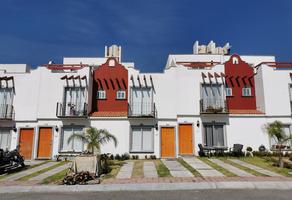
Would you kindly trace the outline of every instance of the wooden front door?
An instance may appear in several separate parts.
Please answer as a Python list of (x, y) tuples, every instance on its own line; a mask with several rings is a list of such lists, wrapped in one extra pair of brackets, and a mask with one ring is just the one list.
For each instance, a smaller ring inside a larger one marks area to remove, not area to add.
[(39, 129), (38, 147), (38, 152), (37, 156), (38, 158), (49, 159), (51, 158), (52, 142), (52, 128), (43, 127)]
[(180, 124), (179, 127), (179, 154), (184, 155), (192, 155), (193, 153), (193, 131), (192, 124)]
[(29, 160), (32, 159), (33, 140), (34, 130), (33, 128), (30, 128), (26, 129), (20, 129), (19, 143), (20, 153), (25, 159), (25, 160)]
[(164, 158), (174, 158), (175, 156), (175, 129), (172, 127), (162, 127), (161, 130), (161, 157)]

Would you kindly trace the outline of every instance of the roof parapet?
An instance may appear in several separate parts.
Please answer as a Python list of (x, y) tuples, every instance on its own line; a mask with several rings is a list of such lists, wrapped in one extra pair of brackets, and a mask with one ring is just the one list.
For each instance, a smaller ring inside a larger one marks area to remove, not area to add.
[(231, 46), (230, 45), (228, 42), (222, 47), (216, 47), (216, 43), (211, 40), (208, 45), (199, 45), (199, 41), (196, 41), (193, 46), (193, 54), (210, 54), (225, 55), (229, 55), (230, 53)]

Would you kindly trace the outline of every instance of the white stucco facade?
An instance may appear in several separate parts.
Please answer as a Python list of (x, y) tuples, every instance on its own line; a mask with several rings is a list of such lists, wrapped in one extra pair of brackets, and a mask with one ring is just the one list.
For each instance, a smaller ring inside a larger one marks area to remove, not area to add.
[[(141, 156), (148, 155), (154, 155), (161, 158), (161, 130), (165, 127), (173, 127), (175, 136), (175, 157), (179, 156), (179, 124), (188, 124), (192, 126), (192, 154), (197, 155), (199, 143), (205, 144), (205, 131), (204, 124), (222, 124), (224, 133), (224, 145), (231, 148), (234, 143), (242, 143), (245, 147), (250, 146), (255, 150), (261, 145), (270, 146), (270, 140), (263, 130), (264, 124), (278, 120), (289, 126), (292, 124), (290, 101), (291, 68), (280, 69), (259, 63), (266, 62), (275, 62), (274, 56), (241, 56), (241, 59), (252, 66), (260, 65), (255, 70), (256, 109), (262, 112), (258, 114), (236, 114), (224, 113), (202, 114), (200, 107), (200, 101), (202, 97), (202, 84), (215, 84), (224, 85), (224, 77), (220, 75), (225, 73), (224, 63), (230, 59), (230, 55), (206, 55), (188, 54), (184, 55), (169, 55), (165, 69), (162, 73), (141, 73), (134, 67), (134, 63), (122, 63), (128, 71), (129, 88), (139, 84), (136, 77), (141, 77), (143, 87), (151, 86), (153, 97), (153, 101), (157, 110), (157, 114), (154, 118), (108, 117), (93, 117), (89, 115), (92, 104), (92, 72), (102, 64), (106, 62), (107, 58), (64, 58), (63, 64), (85, 64), (90, 65), (77, 70), (51, 70), (46, 67), (39, 67), (32, 69), (25, 65), (0, 65), (0, 77), (6, 77), (1, 82), (1, 88), (13, 87), (13, 104), (15, 115), (13, 119), (0, 119), (0, 130), (9, 128), (10, 140), (9, 149), (15, 149), (20, 141), (19, 137), (21, 129), (29, 128), (33, 129), (32, 159), (38, 159), (39, 131), (41, 127), (52, 127), (52, 141), (50, 158), (54, 158), (61, 153), (63, 127), (76, 126), (85, 128), (91, 126), (100, 129), (105, 129), (117, 137), (118, 143), (117, 148), (111, 143), (102, 146), (101, 151), (105, 153), (119, 154), (128, 153)], [(87, 108), (85, 117), (79, 118), (63, 118), (56, 115), (56, 103), (64, 101), (64, 87), (85, 87)], [(131, 152), (132, 138), (132, 127), (151, 127), (153, 150), (146, 152)], [(216, 62), (215, 66), (202, 68), (193, 68), (184, 66), (181, 62)], [(204, 80), (201, 74), (212, 75)], [(224, 88), (222, 97), (226, 98)], [(128, 97), (132, 95), (130, 88)], [(216, 74), (221, 76), (216, 79)]]

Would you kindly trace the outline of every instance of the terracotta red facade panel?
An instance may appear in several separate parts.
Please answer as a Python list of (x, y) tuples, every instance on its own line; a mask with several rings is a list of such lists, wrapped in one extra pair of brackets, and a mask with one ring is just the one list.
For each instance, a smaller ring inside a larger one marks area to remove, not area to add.
[[(226, 85), (227, 83), (228, 87), (232, 88), (232, 95), (234, 96), (228, 97), (227, 96), (227, 101), (229, 109), (230, 110), (256, 110), (256, 104), (255, 87), (253, 73), (253, 68), (247, 63), (243, 61), (240, 57), (240, 56), (235, 54), (230, 57), (229, 62), (228, 60), (225, 64)], [(246, 86), (251, 88), (251, 96), (246, 97), (242, 95), (242, 89)], [(235, 58), (236, 62), (234, 64), (234, 60)]]
[[(93, 73), (93, 81), (92, 104), (92, 108), (91, 113), (105, 113), (105, 112), (112, 113), (126, 113), (127, 115), (128, 109), (128, 70), (123, 66), (117, 62), (115, 58), (109, 58), (105, 63), (96, 69)], [(106, 99), (97, 99), (97, 91), (100, 89), (106, 91)], [(117, 92), (121, 89), (126, 92), (126, 98), (122, 100), (117, 99)], [(111, 66), (109, 63), (111, 62)]]

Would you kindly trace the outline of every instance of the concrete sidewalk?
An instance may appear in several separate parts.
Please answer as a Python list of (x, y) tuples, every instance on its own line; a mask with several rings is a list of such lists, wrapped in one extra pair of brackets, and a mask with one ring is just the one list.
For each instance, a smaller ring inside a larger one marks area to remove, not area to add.
[(8, 186), (0, 187), (0, 194), (7, 193), (40, 193), (61, 192), (78, 192), (101, 191), (159, 191), (182, 190), (196, 190), (219, 189), (267, 189), (288, 190), (292, 190), (292, 181), (279, 181), (281, 182), (273, 181), (268, 182), (267, 181), (263, 182), (206, 182), (184, 183), (155, 183), (133, 184), (111, 184), (89, 185), (61, 186), (56, 185), (46, 186)]

